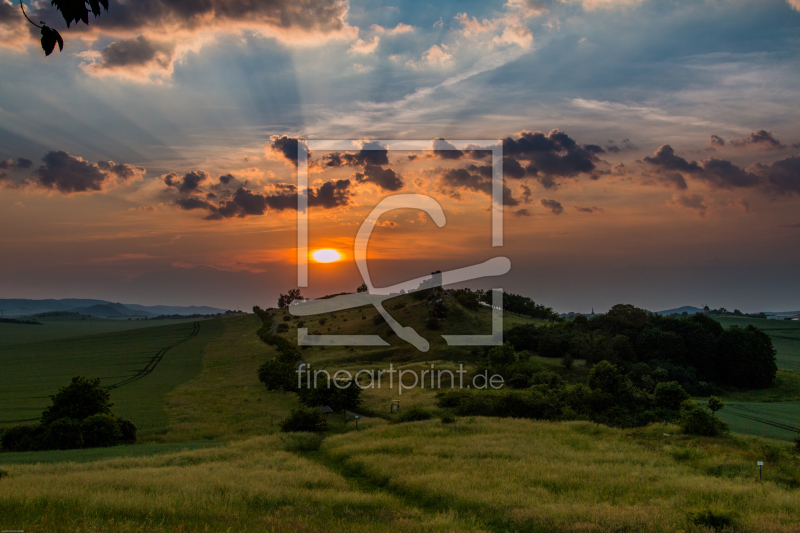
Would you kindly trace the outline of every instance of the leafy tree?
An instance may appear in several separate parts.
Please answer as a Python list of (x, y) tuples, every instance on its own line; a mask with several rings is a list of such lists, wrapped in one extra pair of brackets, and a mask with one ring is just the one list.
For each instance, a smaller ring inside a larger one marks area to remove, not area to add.
[(714, 396), (710, 396), (708, 401), (707, 406), (712, 412), (712, 415), (715, 415), (716, 412), (724, 408), (724, 404), (718, 397)]
[(97, 414), (111, 414), (110, 392), (100, 387), (100, 378), (90, 380), (80, 376), (72, 378), (70, 385), (61, 388), (57, 394), (50, 396), (53, 403), (42, 413), (41, 422), (46, 425), (63, 418), (69, 418), (77, 420), (82, 420)]
[(656, 406), (676, 411), (680, 409), (682, 402), (690, 398), (689, 394), (683, 389), (679, 383), (674, 381), (657, 384), (654, 391), (654, 399)]
[(719, 371), (722, 381), (738, 387), (747, 388), (766, 388), (773, 384), (777, 370), (775, 360), (776, 352), (768, 335), (749, 324), (746, 328), (734, 326), (720, 335), (719, 348), (721, 356), (726, 362)]
[(487, 358), (490, 368), (495, 369), (501, 369), (514, 363), (517, 360), (514, 348), (509, 343), (505, 343), (502, 345), (493, 347), (487, 354)]
[(278, 307), (283, 308), (288, 307), (294, 300), (298, 299), (302, 299), (299, 288), (294, 289), (290, 289), (287, 294), (280, 294), (278, 301)]
[(318, 410), (294, 409), (289, 416), (280, 423), (281, 430), (285, 432), (321, 432), (327, 430), (327, 422)]
[(368, 292), (368, 288), (366, 284), (367, 283), (363, 283), (357, 287), (356, 292), (357, 293), (366, 293)]

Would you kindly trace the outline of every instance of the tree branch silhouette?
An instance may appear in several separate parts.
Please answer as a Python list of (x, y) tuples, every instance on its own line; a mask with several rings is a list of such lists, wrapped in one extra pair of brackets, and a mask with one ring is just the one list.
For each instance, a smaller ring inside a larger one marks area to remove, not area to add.
[[(89, 10), (96, 17), (101, 14), (101, 6), (107, 12), (109, 7), (108, 0), (51, 0), (51, 5), (55, 6), (58, 11), (60, 11), (69, 29), (71, 22), (77, 22), (82, 21), (88, 25)], [(46, 25), (44, 21), (40, 21), (41, 25), (37, 24), (30, 19), (25, 11), (23, 2), (20, 0), (20, 7), (25, 18), (34, 26), (41, 29), (41, 44), (46, 56), (49, 56), (53, 51), (57, 43), (59, 47), (59, 51), (63, 51), (64, 42), (58, 31)]]

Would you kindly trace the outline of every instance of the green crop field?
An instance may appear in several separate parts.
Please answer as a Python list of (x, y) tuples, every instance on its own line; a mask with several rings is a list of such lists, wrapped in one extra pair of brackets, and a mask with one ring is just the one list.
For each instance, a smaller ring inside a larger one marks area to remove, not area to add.
[(779, 439), (791, 440), (800, 433), (800, 401), (793, 401), (789, 402), (769, 402), (765, 403), (751, 402), (728, 402), (724, 409), (718, 413), (719, 417), (730, 425), (731, 431)]
[[(220, 320), (179, 322), (152, 327), (41, 341), (35, 337), (29, 338), (27, 343), (0, 346), (0, 365), (3, 369), (0, 379), (0, 420), (4, 425), (36, 419), (49, 403), (49, 396), (68, 383), (73, 376), (99, 377), (103, 386), (113, 387), (112, 396), (118, 413), (133, 420), (143, 433), (165, 430), (167, 419), (164, 407), (166, 394), (180, 384), (191, 379), (200, 372), (204, 345), (220, 334), (223, 327)], [(33, 328), (39, 326), (19, 326)]]
[(748, 325), (752, 325), (762, 330), (770, 336), (777, 352), (776, 361), (779, 368), (800, 372), (800, 321), (791, 321), (764, 319), (744, 318), (728, 316), (715, 317), (726, 329), (733, 325), (744, 327)]
[(114, 332), (168, 325), (195, 322), (199, 319), (168, 319), (146, 320), (113, 320), (88, 317), (80, 318), (60, 316), (40, 317), (34, 319), (43, 325), (14, 324), (0, 323), (0, 347), (33, 342), (71, 338), (97, 334)]

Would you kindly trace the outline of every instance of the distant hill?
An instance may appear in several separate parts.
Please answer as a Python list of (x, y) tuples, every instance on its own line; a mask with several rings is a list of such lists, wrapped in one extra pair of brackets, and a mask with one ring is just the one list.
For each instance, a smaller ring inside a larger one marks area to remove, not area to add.
[(678, 308), (665, 310), (656, 312), (660, 315), (667, 316), (673, 314), (681, 314), (685, 312), (689, 314), (693, 314), (702, 313), (704, 309), (700, 308), (691, 306), (685, 306)]
[(41, 300), (19, 299), (0, 299), (0, 317), (8, 318), (29, 316), (43, 313), (64, 312), (79, 313), (85, 315), (102, 318), (117, 318), (150, 317), (165, 315), (187, 315), (223, 313), (227, 310), (205, 306), (166, 306), (162, 305), (146, 306), (135, 304), (125, 304), (93, 299), (63, 299), (59, 300), (51, 299)]
[(108, 304), (99, 304), (83, 308), (76, 308), (71, 311), (86, 315), (101, 318), (120, 318), (143, 317), (151, 317), (155, 314), (144, 311), (133, 310), (119, 303), (110, 303)]

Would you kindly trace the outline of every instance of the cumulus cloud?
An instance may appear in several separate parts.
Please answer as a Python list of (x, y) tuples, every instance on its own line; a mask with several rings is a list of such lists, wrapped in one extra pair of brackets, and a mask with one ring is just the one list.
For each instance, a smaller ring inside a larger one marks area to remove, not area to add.
[(798, 11), (800, 11), (800, 0), (787, 0), (788, 4), (794, 9)]
[(785, 195), (800, 194), (800, 157), (795, 156), (780, 160), (770, 164), (755, 164), (750, 168), (767, 182), (765, 186), (768, 192), (780, 195)]
[(447, 45), (443, 44), (439, 45), (434, 44), (421, 55), (421, 59), (418, 61), (411, 59), (406, 62), (406, 66), (416, 69), (432, 67), (440, 67), (451, 64), (453, 57), (450, 51), (452, 49)]
[[(43, 164), (26, 179), (20, 182), (6, 181), (5, 186), (22, 187), (48, 191), (56, 191), (66, 195), (75, 193), (104, 191), (115, 186), (121, 185), (142, 177), (146, 171), (143, 167), (101, 161), (96, 164), (92, 164), (79, 157), (73, 156), (64, 151), (50, 151), (42, 159)], [(18, 169), (31, 167), (30, 160), (19, 159), (11, 165)], [(3, 162), (8, 165), (9, 161)]]
[(694, 210), (700, 218), (704, 218), (709, 207), (708, 199), (702, 195), (696, 194), (690, 195), (674, 195), (668, 203), (674, 207)]
[[(467, 190), (481, 193), (486, 195), (491, 196), (492, 192), (492, 185), (491, 174), (472, 173), (467, 168), (447, 169), (436, 169), (436, 171), (440, 177), (440, 183), (448, 194), (455, 199), (461, 199), (461, 190)], [(519, 200), (513, 197), (512, 191), (505, 185), (503, 185), (503, 201), (504, 205), (511, 207), (519, 206)]]
[(297, 166), (298, 148), (298, 140), (301, 138), (285, 135), (272, 135), (269, 142), (266, 147), (267, 157), (271, 156), (274, 158), (284, 159), (295, 167)]
[[(600, 161), (596, 154), (595, 145), (581, 146), (566, 134), (555, 128), (546, 135), (539, 131), (534, 132), (524, 131), (519, 134), (519, 138), (506, 137), (503, 141), (503, 151), (504, 157), (526, 162), (525, 174), (539, 181), (546, 189), (558, 189), (560, 180), (564, 178), (572, 178), (595, 171), (596, 163)], [(509, 168), (514, 172), (514, 167), (512, 163)]]
[[(114, 69), (118, 75), (125, 69), (142, 70), (142, 60), (156, 66), (160, 62), (174, 62), (189, 50), (199, 50), (204, 42), (215, 39), (217, 35), (247, 33), (276, 39), (286, 45), (298, 45), (323, 42), (330, 39), (353, 40), (358, 30), (348, 25), (345, 19), (350, 5), (346, 0), (268, 0), (246, 1), (216, 0), (140, 0), (135, 2), (118, 2), (106, 13), (94, 20), (88, 27), (78, 26), (73, 35), (92, 43), (100, 35), (117, 38), (117, 46), (92, 57), (96, 61), (86, 71), (93, 74), (108, 74), (109, 70), (101, 65), (114, 63), (115, 58), (120, 60)], [(33, 20), (44, 17), (50, 4), (41, 3), (32, 14)], [(169, 36), (169, 43), (152, 44)], [(170, 72), (171, 67), (163, 69)]]
[(385, 169), (379, 166), (371, 165), (366, 165), (363, 172), (355, 172), (354, 177), (358, 183), (372, 183), (385, 190), (392, 191), (397, 191), (403, 188), (404, 183), (401, 177), (393, 169), (387, 168)]
[(577, 206), (576, 204), (575, 208), (578, 212), (591, 214), (594, 213), (601, 213), (605, 212), (605, 209), (597, 207), (585, 207)]
[(723, 189), (742, 188), (753, 188), (761, 185), (763, 181), (761, 177), (740, 167), (729, 161), (715, 158), (710, 158), (701, 162), (695, 161), (690, 162), (676, 154), (673, 148), (668, 145), (664, 145), (655, 152), (654, 156), (644, 157), (643, 161), (656, 171), (659, 177), (664, 183), (674, 185), (681, 189), (686, 189), (687, 185), (683, 174), (689, 175), (693, 178), (706, 183), (713, 188)]
[(613, 140), (609, 140), (605, 150), (610, 153), (618, 153), (637, 149), (637, 146), (631, 142), (629, 138), (625, 138), (618, 144)]
[(7, 0), (0, 0), (0, 46), (12, 49), (19, 52), (24, 51), (27, 43), (34, 42), (31, 33), (30, 27), (25, 20), (18, 4), (13, 4)]
[(17, 171), (28, 169), (33, 165), (32, 161), (24, 158), (17, 158), (17, 160), (10, 159), (6, 160), (0, 160), (0, 170), (4, 170)]
[(635, 8), (642, 4), (645, 0), (572, 0), (573, 3), (581, 3), (584, 10), (588, 11), (603, 10), (609, 10)]
[(366, 42), (362, 39), (357, 39), (351, 46), (348, 51), (351, 53), (366, 55), (367, 54), (371, 54), (377, 50), (380, 40), (378, 36), (374, 36), (372, 40)]
[(99, 53), (85, 53), (81, 56), (91, 61), (83, 65), (84, 69), (94, 74), (101, 75), (111, 74), (129, 77), (146, 79), (153, 76), (170, 75), (173, 69), (173, 61), (175, 54), (175, 43), (158, 41), (140, 35), (131, 39), (122, 39), (109, 44)]
[(553, 214), (558, 215), (563, 214), (564, 209), (561, 203), (555, 200), (551, 199), (541, 199), (540, 201), (541, 205), (552, 212)]
[(737, 148), (744, 148), (750, 146), (756, 146), (764, 150), (774, 150), (786, 148), (786, 145), (775, 139), (771, 131), (767, 131), (762, 129), (749, 134), (746, 138), (732, 140), (731, 145)]
[(163, 179), (166, 185), (177, 188), (180, 193), (189, 195), (194, 193), (200, 191), (200, 184), (211, 177), (205, 172), (201, 170), (197, 170), (185, 174), (181, 179), (174, 171), (164, 176)]

